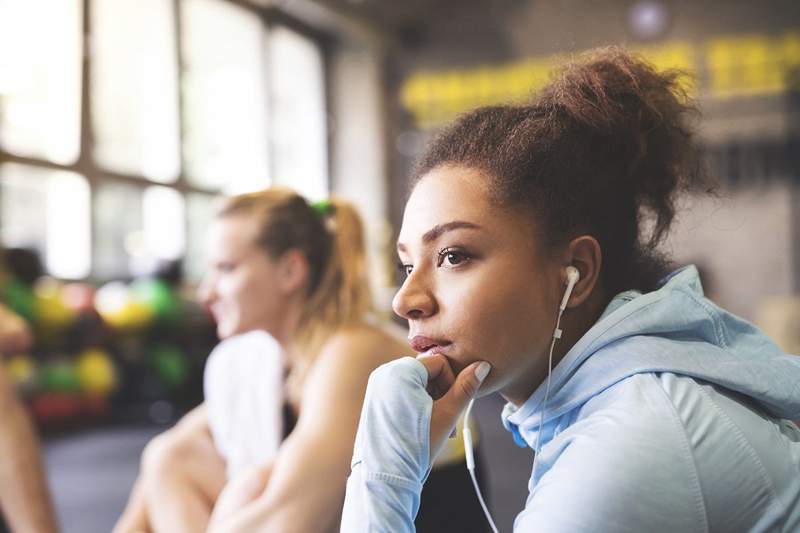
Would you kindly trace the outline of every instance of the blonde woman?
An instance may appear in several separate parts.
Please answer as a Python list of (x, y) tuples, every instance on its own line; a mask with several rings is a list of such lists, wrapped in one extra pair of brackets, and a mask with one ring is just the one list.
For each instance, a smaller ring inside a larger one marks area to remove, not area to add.
[[(210, 269), (198, 291), (214, 316), (222, 342), (208, 360), (205, 379), (206, 403), (188, 414), (176, 427), (150, 442), (143, 455), (142, 470), (129, 503), (114, 531), (127, 532), (142, 530), (184, 532), (212, 530), (237, 531), (330, 531), (338, 528), (354, 438), (369, 373), (379, 365), (409, 352), (408, 345), (371, 323), (361, 218), (349, 203), (336, 199), (312, 205), (289, 189), (277, 188), (227, 199), (210, 229)], [(449, 512), (447, 502), (440, 499), (443, 513)]]

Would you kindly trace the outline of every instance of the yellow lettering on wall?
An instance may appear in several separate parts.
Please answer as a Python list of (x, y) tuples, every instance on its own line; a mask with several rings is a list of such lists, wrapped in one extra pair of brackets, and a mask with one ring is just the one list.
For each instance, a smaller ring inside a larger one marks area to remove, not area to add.
[[(678, 41), (632, 49), (640, 53), (658, 69), (678, 69), (689, 74), (679, 78), (679, 85), (692, 97), (698, 93), (717, 99), (780, 93), (794, 87), (800, 91), (800, 32), (791, 32), (778, 37), (759, 35), (730, 36), (714, 38), (701, 45)], [(424, 129), (440, 126), (461, 114), (477, 107), (502, 103), (515, 103), (527, 101), (546, 84), (557, 65), (562, 64), (563, 56), (554, 55), (495, 66), (483, 66), (471, 69), (415, 73), (402, 85), (400, 96), (402, 105), (411, 113), (417, 126)]]
[[(484, 66), (473, 69), (436, 72), (419, 72), (408, 78), (400, 90), (401, 104), (413, 115), (416, 125), (424, 129), (438, 126), (451, 120), (460, 114), (481, 106), (529, 101), (549, 80), (555, 67), (565, 58), (555, 55), (547, 57), (527, 60), (494, 67)], [(688, 43), (669, 43), (664, 45), (645, 48), (637, 50), (660, 69), (675, 68), (690, 72), (695, 70), (692, 48)], [(691, 77), (680, 78), (685, 89), (691, 91)]]
[(401, 89), (400, 98), (404, 107), (412, 113), (418, 126), (425, 128), (435, 126), (451, 120), (458, 115), (480, 106), (526, 101), (547, 82), (554, 62), (548, 58), (543, 60), (532, 60), (496, 67), (482, 67), (470, 70), (457, 70), (434, 73), (416, 73), (407, 80)]
[(709, 87), (711, 96), (719, 99), (762, 94), (773, 94), (783, 90), (782, 49), (778, 43), (765, 36), (752, 36), (719, 38), (709, 41), (706, 46), (706, 56), (709, 78)]

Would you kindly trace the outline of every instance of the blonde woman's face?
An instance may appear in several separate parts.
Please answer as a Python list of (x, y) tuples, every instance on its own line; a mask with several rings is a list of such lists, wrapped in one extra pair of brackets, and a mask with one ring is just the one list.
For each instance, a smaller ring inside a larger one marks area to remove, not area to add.
[(248, 215), (233, 215), (216, 220), (210, 227), (208, 245), (209, 268), (198, 291), (199, 299), (208, 306), (217, 324), (218, 337), (223, 338), (257, 329), (273, 332), (280, 323), (281, 310), (285, 302), (285, 297), (279, 289), (277, 282), (277, 266), (264, 249), (260, 248), (255, 244), (258, 230), (256, 219)]
[(476, 360), (491, 362), (493, 369), (481, 390), (482, 394), (498, 391), (513, 401), (524, 400), (547, 375), (547, 354), (559, 303), (561, 282), (560, 267), (539, 254), (531, 217), (520, 211), (500, 208), (491, 202), (485, 177), (477, 170), (461, 167), (437, 167), (421, 179), (408, 200), (398, 241), (398, 254), (408, 276), (393, 301), (394, 312), (408, 320), (412, 347), (419, 351), (431, 351), (445, 355), (457, 372)]

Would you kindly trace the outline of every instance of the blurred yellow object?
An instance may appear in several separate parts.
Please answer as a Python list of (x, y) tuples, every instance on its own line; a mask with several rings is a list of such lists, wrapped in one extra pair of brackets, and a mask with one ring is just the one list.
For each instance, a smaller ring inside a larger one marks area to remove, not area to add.
[(98, 312), (106, 323), (117, 329), (128, 330), (140, 329), (150, 324), (154, 317), (154, 311), (144, 302), (139, 299), (123, 282), (111, 282), (100, 288), (95, 294), (95, 305)]
[(756, 312), (755, 323), (784, 351), (791, 354), (800, 355), (800, 295), (788, 295), (767, 298), (760, 303)]
[(33, 359), (27, 355), (17, 355), (12, 357), (7, 361), (6, 366), (8, 372), (15, 385), (19, 386), (23, 386), (32, 384), (36, 375), (36, 365)]
[(62, 296), (62, 284), (51, 278), (43, 278), (34, 285), (34, 293), (33, 312), (37, 324), (43, 328), (49, 330), (57, 330), (65, 327), (72, 323), (76, 317), (76, 312), (65, 305)]
[(106, 395), (111, 392), (115, 388), (117, 381), (116, 370), (110, 357), (105, 351), (98, 349), (91, 349), (83, 352), (79, 357), (76, 365), (78, 378), (80, 382), (82, 390), (93, 394)]
[(153, 311), (146, 305), (135, 300), (130, 300), (116, 313), (109, 315), (108, 320), (112, 326), (121, 329), (140, 329), (150, 324), (154, 316)]

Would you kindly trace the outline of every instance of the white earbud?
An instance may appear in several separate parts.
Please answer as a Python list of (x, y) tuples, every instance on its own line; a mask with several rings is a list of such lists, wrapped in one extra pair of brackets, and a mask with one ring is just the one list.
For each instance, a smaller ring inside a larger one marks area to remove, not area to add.
[(575, 285), (576, 285), (580, 278), (579, 270), (573, 266), (569, 266), (566, 268), (567, 282), (567, 286), (559, 309), (562, 311), (565, 310), (567, 304)]

